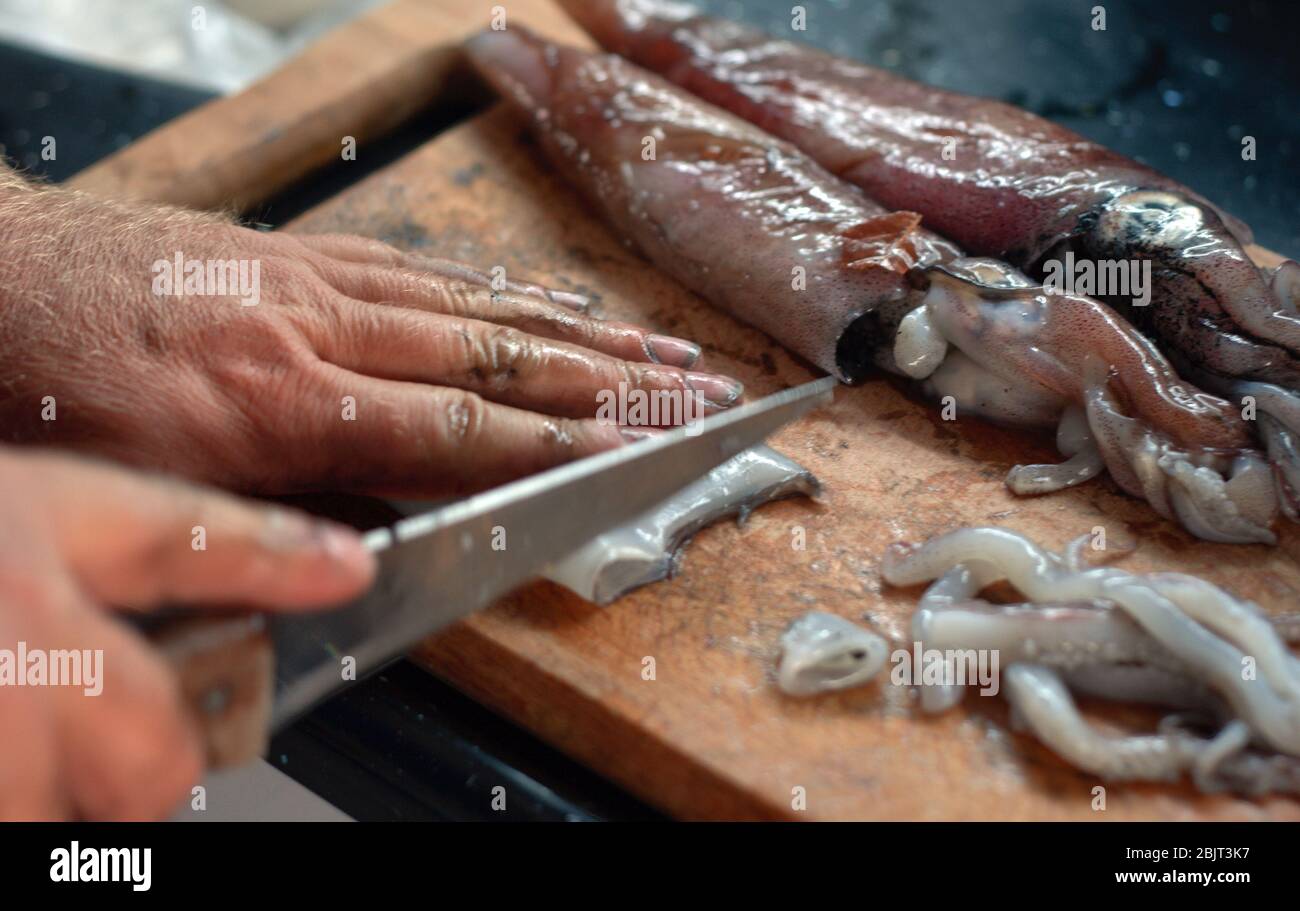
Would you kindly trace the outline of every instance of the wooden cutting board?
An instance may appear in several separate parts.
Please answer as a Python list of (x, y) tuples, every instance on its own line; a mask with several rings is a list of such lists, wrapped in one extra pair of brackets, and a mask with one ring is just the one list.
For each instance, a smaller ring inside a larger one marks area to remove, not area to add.
[[(919, 716), (910, 690), (884, 684), (806, 701), (783, 697), (772, 683), (777, 640), (789, 621), (812, 607), (863, 621), (902, 646), (919, 591), (884, 588), (877, 569), (885, 546), (896, 540), (920, 540), (964, 525), (997, 524), (1026, 533), (1050, 547), (1102, 525), (1113, 546), (1135, 543), (1131, 569), (1170, 568), (1198, 574), (1279, 612), (1300, 603), (1300, 533), (1288, 526), (1278, 548), (1221, 546), (1196, 541), (1105, 480), (1039, 499), (1015, 499), (1002, 484), (1012, 463), (1056, 459), (1049, 441), (967, 420), (947, 422), (895, 381), (881, 378), (837, 392), (836, 403), (777, 435), (772, 445), (811, 468), (825, 484), (821, 502), (788, 501), (761, 508), (743, 529), (727, 523), (702, 532), (691, 545), (679, 575), (600, 609), (549, 583), (535, 584), (423, 644), (413, 658), (658, 807), (687, 818), (952, 819), (1300, 819), (1300, 801), (1197, 795), (1185, 786), (1107, 786), (1104, 810), (1094, 809), (1097, 782), (1011, 729), (1004, 702), (971, 694), (959, 709), (938, 717)], [(817, 374), (770, 339), (711, 308), (624, 249), (537, 154), (516, 117), (499, 107), (456, 127), (314, 209), (288, 228), (297, 232), (353, 232), (594, 295), (606, 314), (703, 343), (708, 367), (742, 378), (752, 398), (809, 380)], [(455, 68), (455, 42), (487, 22), (492, 4), (401, 0), (341, 29), (254, 89), (196, 110), (78, 177), (81, 187), (207, 207), (250, 207), (337, 153), (340, 134), (368, 138), (435, 98)], [(565, 41), (587, 41), (544, 0), (511, 0), (509, 16)], [(1103, 719), (1150, 725), (1152, 716), (1089, 705)]]

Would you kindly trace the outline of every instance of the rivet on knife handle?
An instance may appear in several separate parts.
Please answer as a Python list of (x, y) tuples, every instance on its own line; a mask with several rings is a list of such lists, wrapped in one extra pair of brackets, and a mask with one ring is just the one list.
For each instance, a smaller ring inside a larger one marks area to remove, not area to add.
[(178, 676), (182, 697), (204, 737), (208, 767), (215, 768), (236, 765), (262, 755), (267, 747), (274, 683), (274, 652), (263, 614), (233, 614), (174, 618), (149, 629), (149, 639), (164, 653)]

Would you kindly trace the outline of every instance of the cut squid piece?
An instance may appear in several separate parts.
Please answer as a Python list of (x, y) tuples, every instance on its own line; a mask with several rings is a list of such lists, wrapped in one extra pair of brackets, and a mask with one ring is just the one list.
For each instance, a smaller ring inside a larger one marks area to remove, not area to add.
[(770, 501), (796, 496), (816, 497), (820, 485), (809, 470), (766, 446), (758, 446), (734, 457), (635, 521), (599, 536), (546, 572), (546, 577), (594, 603), (608, 604), (635, 588), (670, 577), (677, 564), (682, 547), (697, 531), (725, 517), (736, 515), (742, 524), (753, 510)]
[(807, 696), (859, 686), (873, 678), (884, 666), (888, 652), (887, 642), (877, 634), (839, 616), (819, 611), (812, 611), (803, 615), (792, 624), (781, 639), (781, 654), (778, 672), (778, 686), (786, 695)]
[[(1036, 468), (1012, 475), (1012, 487), (1022, 493), (1044, 492), (1092, 477), (1102, 460), (1129, 494), (1150, 498), (1162, 515), (1185, 521), (1194, 533), (1216, 540), (1272, 542), (1270, 504), (1245, 509), (1233, 498), (1256, 491), (1229, 485), (1228, 467), (1249, 453), (1250, 433), (1230, 404), (1184, 383), (1150, 343), (1107, 308), (1078, 295), (1051, 295), (1002, 262), (964, 257), (953, 244), (920, 228), (915, 214), (885, 210), (789, 145), (620, 58), (551, 44), (514, 25), (470, 40), (467, 51), (480, 72), (526, 115), (544, 151), (618, 231), (662, 271), (845, 381), (859, 381), (874, 367), (919, 380), (931, 394), (953, 395), (961, 409), (1018, 424), (1061, 428), (1071, 462), (1057, 471)], [(1104, 418), (1141, 443), (1139, 464), (1092, 422)], [(1081, 432), (1071, 406), (1088, 416), (1090, 434)], [(1102, 394), (1105, 411), (1088, 404)], [(1206, 470), (1193, 476), (1177, 465)]]
[(1288, 260), (1271, 272), (1258, 268), (1247, 254), (1250, 230), (1178, 182), (1031, 113), (1000, 102), (941, 90), (797, 43), (775, 39), (752, 27), (702, 15), (698, 9), (675, 0), (560, 0), (567, 12), (601, 44), (799, 147), (834, 174), (858, 186), (883, 205), (920, 213), (927, 226), (975, 254), (995, 257), (1036, 276), (1062, 272), (1068, 264), (1085, 261), (1096, 273), (1130, 280), (1132, 268), (1150, 267), (1144, 296), (1127, 280), (1094, 290), (1149, 332), (1184, 372), (1193, 368), (1215, 374), (1228, 386), (1237, 379), (1274, 383), (1300, 403), (1300, 265)]
[[(881, 572), (889, 584), (908, 585), (934, 580), (913, 619), (913, 635), (922, 648), (948, 656), (978, 650), (997, 652), (1003, 671), (1004, 692), (1018, 720), (1063, 758), (1108, 780), (1169, 780), (1187, 773), (1202, 790), (1230, 789), (1252, 793), (1300, 788), (1300, 661), (1286, 648), (1287, 620), (1276, 626), (1256, 604), (1239, 600), (1202, 579), (1175, 573), (1132, 574), (1114, 567), (1089, 567), (1082, 564), (1082, 538), (1063, 557), (1042, 549), (1020, 535), (1000, 528), (966, 528), (918, 545), (895, 544), (886, 553)], [(1210, 736), (1189, 733), (1169, 717), (1154, 736), (1112, 736), (1092, 727), (1078, 712), (1069, 692), (1160, 706), (1191, 714)], [(996, 605), (977, 599), (978, 590), (1001, 580), (1009, 583), (1033, 604)], [(963, 695), (947, 687), (929, 695), (923, 686), (920, 703), (925, 711), (940, 711), (954, 705)]]

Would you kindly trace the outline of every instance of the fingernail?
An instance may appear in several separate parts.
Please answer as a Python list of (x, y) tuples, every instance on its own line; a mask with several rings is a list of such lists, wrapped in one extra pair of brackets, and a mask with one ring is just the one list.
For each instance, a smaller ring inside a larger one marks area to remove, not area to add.
[(271, 513), (261, 535), (262, 545), (273, 551), (305, 555), (316, 554), (323, 555), (332, 563), (353, 574), (360, 572), (368, 574), (373, 558), (362, 542), (358, 533), (347, 526), (282, 509), (275, 509)]
[(701, 346), (683, 339), (655, 334), (644, 336), (644, 345), (646, 353), (653, 363), (686, 368), (693, 366), (698, 360), (701, 354)]
[(744, 392), (743, 384), (733, 379), (717, 375), (700, 373), (686, 373), (686, 382), (691, 389), (702, 396), (706, 404), (718, 408), (727, 408), (736, 402)]

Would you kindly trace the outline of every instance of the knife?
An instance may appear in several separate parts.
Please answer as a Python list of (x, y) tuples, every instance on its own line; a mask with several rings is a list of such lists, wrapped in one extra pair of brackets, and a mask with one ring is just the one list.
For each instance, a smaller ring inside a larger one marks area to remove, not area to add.
[(828, 377), (745, 404), (662, 434), (540, 473), (368, 533), (364, 541), (377, 555), (379, 570), (374, 586), (349, 604), (332, 610), (309, 613), (171, 614), (161, 620), (145, 620), (145, 632), (170, 660), (179, 677), (183, 701), (204, 736), (209, 767), (231, 766), (263, 754), (270, 736), (324, 698), (402, 655), (425, 637), (505, 595), (600, 534), (632, 520), (735, 455), (759, 443), (778, 428), (831, 398), (836, 379)]

